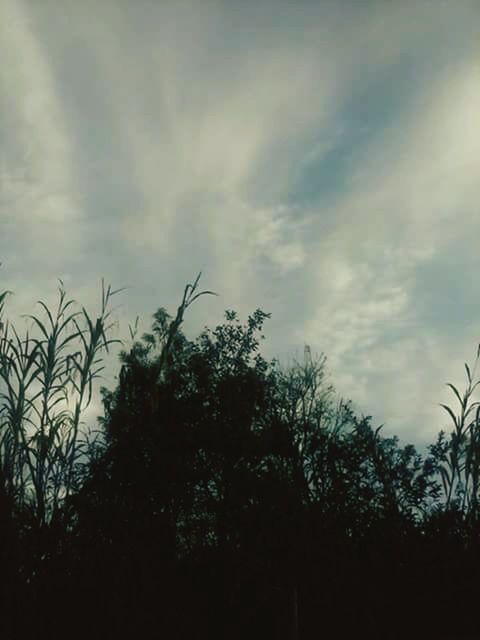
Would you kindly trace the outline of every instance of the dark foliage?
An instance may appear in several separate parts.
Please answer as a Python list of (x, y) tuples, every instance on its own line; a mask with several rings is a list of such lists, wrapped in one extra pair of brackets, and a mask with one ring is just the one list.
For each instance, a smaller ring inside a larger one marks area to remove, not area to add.
[(99, 438), (88, 442), (73, 487), (51, 518), (34, 519), (36, 511), (10, 493), (3, 459), (0, 471), (1, 596), (3, 637), (132, 637), (238, 639), (250, 637), (296, 640), (307, 638), (478, 638), (474, 580), (480, 566), (477, 505), (476, 422), (466, 429), (458, 423), (450, 441), (442, 434), (426, 458), (371, 426), (371, 417), (357, 416), (349, 402), (339, 401), (325, 378), (325, 357), (313, 360), (307, 350), (304, 363), (284, 369), (275, 361), (267, 362), (258, 351), (266, 314), (258, 309), (242, 325), (234, 311), (226, 312), (225, 322), (190, 341), (180, 330), (184, 311), (193, 299), (198, 279), (185, 295), (174, 320), (162, 308), (155, 313), (152, 331), (121, 354), (122, 364), (116, 390), (102, 390), (104, 409)]

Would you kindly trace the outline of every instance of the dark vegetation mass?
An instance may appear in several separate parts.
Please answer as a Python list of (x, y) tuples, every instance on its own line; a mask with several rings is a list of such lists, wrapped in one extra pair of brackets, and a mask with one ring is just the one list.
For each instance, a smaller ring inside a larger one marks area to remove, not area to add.
[[(423, 457), (411, 445), (401, 446), (397, 438), (384, 437), (368, 416), (357, 416), (350, 403), (338, 398), (325, 373), (325, 357), (312, 358), (307, 348), (304, 361), (285, 368), (264, 359), (258, 350), (267, 314), (257, 309), (243, 324), (234, 311), (226, 311), (224, 322), (190, 341), (181, 330), (184, 312), (199, 297), (198, 280), (187, 287), (175, 318), (161, 308), (155, 314), (151, 332), (138, 339), (132, 329), (130, 346), (123, 350), (116, 389), (102, 389), (104, 415), (95, 429), (86, 429), (81, 420), (111, 341), (110, 287), (102, 290), (102, 311), (93, 322), (85, 310), (76, 311), (61, 285), (58, 308), (29, 319), (31, 335), (20, 336), (9, 322), (0, 322), (0, 590), (2, 638), (142, 638), (234, 640), (251, 638), (300, 640), (313, 638), (444, 639), (478, 638), (479, 510), (480, 428), (476, 402), (472, 401), (475, 373), (465, 364), (468, 385), (463, 395), (452, 385), (459, 411), (444, 406), (454, 424), (451, 434), (442, 433)], [(0, 316), (7, 298), (0, 295)]]

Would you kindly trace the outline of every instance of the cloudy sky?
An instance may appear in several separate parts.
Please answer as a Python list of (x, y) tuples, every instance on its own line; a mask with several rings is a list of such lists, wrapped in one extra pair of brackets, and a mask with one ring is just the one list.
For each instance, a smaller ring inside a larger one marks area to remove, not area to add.
[(302, 357), (305, 342), (317, 353), (326, 352), (331, 379), (341, 394), (354, 400), (358, 409), (403, 439), (423, 443), (448, 423), (437, 403), (451, 400), (445, 382), (464, 384), (463, 361), (472, 363), (480, 336), (479, 276), (480, 196), (480, 5), (479, 0), (347, 0), (282, 2), (110, 0), (0, 0), (0, 289), (13, 289), (16, 295), (9, 302), (9, 315), (33, 312), (36, 299), (54, 300), (58, 277), (63, 279), (69, 293), (94, 312), (98, 306), (101, 278), (127, 290), (117, 296), (120, 336), (128, 336), (128, 325), (138, 313), (144, 330), (159, 305), (174, 312), (185, 284), (203, 270), (202, 283), (222, 295), (198, 301), (188, 316), (187, 331), (193, 337), (203, 325), (221, 322), (224, 309), (236, 309), (244, 317), (258, 306), (271, 313), (264, 352), (267, 356)]

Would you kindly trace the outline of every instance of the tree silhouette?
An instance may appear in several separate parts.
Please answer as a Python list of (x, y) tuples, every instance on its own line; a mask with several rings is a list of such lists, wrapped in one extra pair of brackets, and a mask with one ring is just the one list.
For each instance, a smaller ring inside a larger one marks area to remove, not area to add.
[[(450, 436), (442, 433), (423, 458), (412, 445), (401, 445), (396, 437), (384, 437), (369, 415), (358, 416), (351, 403), (339, 398), (326, 376), (326, 356), (313, 357), (308, 347), (303, 362), (283, 367), (275, 360), (268, 362), (260, 354), (263, 326), (270, 315), (258, 309), (242, 323), (235, 311), (226, 311), (224, 321), (191, 340), (181, 331), (185, 311), (198, 297), (212, 292), (198, 292), (199, 277), (186, 288), (174, 318), (162, 307), (153, 316), (152, 330), (138, 339), (132, 330), (132, 347), (121, 352), (118, 383), (113, 390), (102, 389), (104, 414), (94, 435), (80, 431), (80, 413), (88, 403), (101, 349), (108, 346), (107, 303), (111, 289), (103, 290), (102, 312), (94, 324), (86, 313), (70, 316), (63, 287), (56, 315), (44, 307), (47, 321), (32, 319), (40, 337), (22, 337), (1, 318), (6, 294), (0, 295), (2, 401), (0, 408), (0, 507), (1, 561), (0, 593), (7, 637), (29, 638), (33, 633), (77, 637), (141, 637), (208, 638), (272, 637), (298, 640), (311, 637), (430, 638), (476, 638), (475, 582), (480, 563), (478, 525), (478, 411), (472, 399), (475, 373), (466, 365), (468, 386), (463, 396), (451, 385), (460, 406), (460, 415), (444, 405), (455, 425)], [(78, 397), (70, 412), (58, 402), (71, 392)]]

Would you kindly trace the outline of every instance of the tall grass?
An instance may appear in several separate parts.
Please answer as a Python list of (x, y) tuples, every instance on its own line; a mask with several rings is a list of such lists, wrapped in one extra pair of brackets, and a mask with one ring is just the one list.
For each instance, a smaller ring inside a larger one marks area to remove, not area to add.
[(465, 369), (468, 383), (462, 396), (459, 391), (453, 384), (447, 383), (459, 404), (459, 410), (457, 414), (449, 405), (441, 404), (453, 422), (453, 429), (448, 440), (442, 430), (436, 444), (430, 447), (439, 462), (438, 467), (441, 477), (447, 509), (454, 507), (476, 518), (478, 514), (478, 497), (480, 485), (480, 402), (471, 400), (476, 387), (480, 384), (480, 380), (474, 381), (480, 355), (480, 344), (478, 345), (473, 371), (466, 362)]
[(81, 415), (91, 402), (93, 382), (104, 368), (102, 355), (112, 343), (121, 342), (106, 337), (113, 324), (108, 324), (111, 313), (109, 306), (111, 297), (121, 290), (113, 291), (109, 285), (106, 289), (102, 279), (101, 313), (93, 321), (83, 306), (74, 312), (75, 300), (67, 299), (63, 284), (60, 280), (58, 306), (53, 314), (44, 302), (38, 301), (45, 316), (27, 315), (37, 336), (30, 335), (28, 329), (22, 338), (12, 324), (2, 322), (2, 313), (7, 292), (0, 294), (0, 460), (6, 491), (18, 506), (30, 515), (33, 523), (40, 527), (50, 523), (62, 513), (61, 508), (76, 486), (79, 462), (89, 442), (81, 428)]

